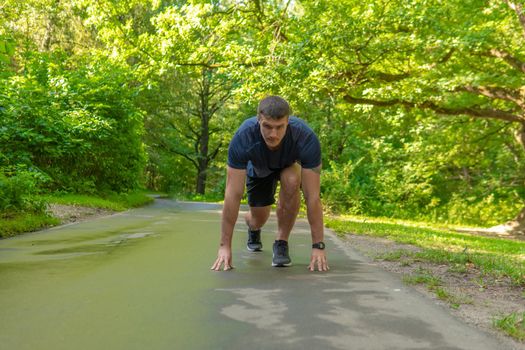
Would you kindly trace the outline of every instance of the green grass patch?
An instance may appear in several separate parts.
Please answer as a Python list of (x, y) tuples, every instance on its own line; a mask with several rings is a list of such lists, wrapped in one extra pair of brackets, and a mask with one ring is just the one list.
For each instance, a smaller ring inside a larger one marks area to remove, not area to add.
[(525, 341), (525, 312), (515, 312), (501, 317), (494, 320), (493, 323), (495, 327), (503, 331), (510, 336), (520, 341)]
[(126, 208), (134, 208), (143, 206), (151, 203), (155, 200), (152, 197), (148, 196), (146, 192), (139, 191), (137, 192), (133, 192), (122, 194), (116, 194), (110, 195), (105, 199), (107, 199), (113, 202), (122, 204)]
[(424, 284), (430, 291), (434, 292), (437, 298), (444, 301), (448, 303), (452, 308), (457, 309), (463, 304), (471, 304), (473, 303), (472, 299), (465, 297), (460, 297), (451, 293), (446, 289), (442, 286), (443, 282), (440, 278), (433, 275), (431, 271), (421, 268), (414, 273), (410, 275), (403, 275), (403, 281), (407, 284), (411, 285), (420, 284)]
[[(116, 211), (123, 211), (130, 208), (139, 207), (151, 203), (154, 199), (147, 195), (146, 191), (137, 191), (133, 192), (120, 194), (110, 194), (102, 196), (73, 194), (54, 194), (37, 196), (37, 199), (46, 203), (50, 203), (66, 205), (73, 205), (96, 208), (106, 209)], [(19, 213), (8, 215), (4, 212), (0, 218), (0, 238), (11, 237), (22, 233), (34, 231), (47, 227), (60, 224), (60, 220), (45, 214), (28, 213)]]
[(448, 271), (452, 273), (456, 273), (463, 274), (468, 273), (468, 269), (466, 265), (467, 264), (454, 263), (449, 267)]
[(418, 271), (413, 274), (403, 276), (403, 281), (407, 284), (413, 285), (416, 284), (425, 284), (429, 290), (434, 290), (438, 287), (442, 285), (442, 281), (438, 277), (434, 276), (431, 272), (425, 269), (420, 268)]
[(184, 193), (176, 193), (178, 194), (173, 194), (172, 197), (178, 200), (185, 201), (209, 202), (214, 203), (222, 203), (225, 197), (221, 194), (213, 194), (215, 193), (207, 194)]
[(59, 195), (47, 195), (43, 198), (49, 203), (65, 205), (74, 205), (86, 207), (98, 208), (112, 210), (117, 211), (121, 211), (126, 210), (126, 207), (121, 203), (98, 197), (90, 195), (72, 194), (63, 194)]
[(448, 303), (451, 308), (457, 309), (463, 304), (473, 304), (473, 302), (472, 298), (463, 296), (458, 296), (451, 293), (449, 291), (442, 287), (437, 287), (434, 291), (438, 299), (442, 300)]
[(356, 221), (328, 218), (324, 221), (327, 226), (333, 229), (340, 235), (347, 233), (383, 237), (404, 244), (409, 244), (423, 248), (421, 252), (413, 253), (412, 258), (418, 260), (455, 265), (464, 265), (468, 263), (474, 264), (483, 273), (488, 273), (498, 277), (507, 276), (516, 284), (525, 286), (525, 242), (491, 237), (479, 236), (467, 233), (459, 233), (444, 229), (421, 227), (399, 223), (372, 222)]
[(414, 253), (410, 251), (402, 249), (398, 249), (390, 252), (375, 255), (373, 259), (393, 262), (399, 262), (403, 266), (410, 266), (414, 261)]
[(74, 205), (112, 210), (117, 211), (123, 211), (130, 208), (139, 207), (147, 204), (153, 202), (153, 198), (149, 197), (145, 192), (138, 191), (136, 192), (117, 194), (110, 194), (102, 197), (100, 196), (77, 194), (52, 194), (43, 196), (43, 199), (49, 203), (61, 204), (64, 205)]
[(14, 236), (22, 233), (35, 231), (40, 229), (59, 224), (60, 220), (56, 218), (43, 214), (26, 213), (22, 213), (8, 218), (0, 218), (0, 238), (5, 238)]

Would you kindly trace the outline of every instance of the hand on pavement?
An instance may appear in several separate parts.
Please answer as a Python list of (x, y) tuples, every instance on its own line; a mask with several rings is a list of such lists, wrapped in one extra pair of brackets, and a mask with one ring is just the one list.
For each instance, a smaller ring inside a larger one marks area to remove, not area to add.
[(328, 271), (329, 269), (325, 252), (324, 250), (313, 248), (312, 251), (310, 265), (309, 263), (308, 269), (311, 271), (315, 271), (317, 265), (318, 272), (319, 271)]
[(224, 265), (224, 271), (226, 271), (234, 268), (232, 264), (232, 257), (231, 248), (226, 246), (221, 246), (223, 247), (220, 247), (218, 252), (218, 256), (215, 262), (211, 268), (212, 270), (219, 271), (221, 270), (221, 266)]

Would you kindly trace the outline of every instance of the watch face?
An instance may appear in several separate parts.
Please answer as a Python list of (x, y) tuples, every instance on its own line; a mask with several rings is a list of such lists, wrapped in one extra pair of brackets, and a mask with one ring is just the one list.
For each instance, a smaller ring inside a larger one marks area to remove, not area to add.
[(325, 245), (324, 242), (318, 242), (320, 243), (316, 243), (311, 246), (314, 248), (319, 249), (323, 250), (321, 249), (325, 249)]

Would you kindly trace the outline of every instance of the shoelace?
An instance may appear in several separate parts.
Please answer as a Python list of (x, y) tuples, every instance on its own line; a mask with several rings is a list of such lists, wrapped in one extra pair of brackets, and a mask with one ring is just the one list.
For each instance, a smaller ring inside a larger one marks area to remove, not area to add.
[(276, 246), (277, 252), (280, 255), (285, 255), (287, 247), (287, 245), (283, 243), (278, 242)]

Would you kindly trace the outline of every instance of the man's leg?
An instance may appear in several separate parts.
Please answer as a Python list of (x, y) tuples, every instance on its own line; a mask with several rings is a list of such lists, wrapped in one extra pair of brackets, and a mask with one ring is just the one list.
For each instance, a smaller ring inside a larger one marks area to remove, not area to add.
[(249, 212), (246, 214), (245, 219), (246, 223), (250, 230), (255, 231), (260, 229), (265, 224), (269, 217), (271, 209), (271, 205), (262, 207), (257, 207), (249, 206)]
[(288, 241), (289, 236), (294, 224), (299, 211), (300, 203), (301, 168), (301, 167), (298, 163), (294, 163), (293, 165), (281, 171), (280, 179), (281, 185), (277, 209), (277, 221), (278, 225), (277, 240), (281, 240)]
[(291, 261), (288, 246), (288, 239), (296, 219), (298, 213), (300, 202), (300, 195), (299, 191), (301, 182), (301, 168), (299, 164), (295, 163), (293, 165), (281, 171), (280, 179), (281, 185), (277, 210), (278, 229), (277, 238), (273, 246), (272, 266), (280, 267), (291, 266)]
[(253, 178), (248, 176), (246, 182), (248, 198), (249, 210), (245, 217), (245, 220), (248, 227), (248, 236), (247, 249), (253, 252), (262, 250), (261, 233), (261, 228), (266, 222), (270, 216), (271, 206), (275, 201), (274, 196), (278, 179), (277, 180), (278, 173), (274, 173), (264, 178)]

